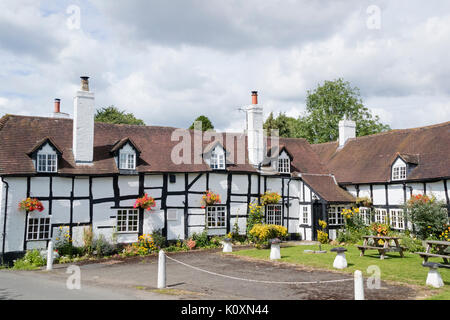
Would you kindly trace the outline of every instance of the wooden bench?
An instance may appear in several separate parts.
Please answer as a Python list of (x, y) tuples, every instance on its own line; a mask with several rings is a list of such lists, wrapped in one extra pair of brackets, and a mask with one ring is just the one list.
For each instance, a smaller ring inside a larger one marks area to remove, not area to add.
[[(448, 264), (450, 259), (450, 254), (446, 254), (447, 251), (450, 246), (450, 241), (425, 240), (424, 242), (427, 244), (426, 251), (424, 252), (416, 252), (414, 253), (419, 255), (424, 259), (423, 263), (427, 262), (429, 258), (441, 258), (443, 259), (445, 264)], [(438, 253), (431, 253), (433, 246), (437, 249)]]
[[(364, 256), (365, 250), (378, 250), (382, 261), (385, 257), (386, 252), (399, 252), (401, 257), (404, 257), (403, 252), (405, 249), (405, 247), (400, 246), (398, 241), (399, 237), (376, 236), (364, 236), (364, 241), (363, 245), (357, 245), (357, 248), (361, 251), (359, 256)], [(380, 240), (383, 240), (384, 242), (383, 246), (371, 245), (367, 244), (369, 239), (373, 239), (375, 244)], [(389, 244), (392, 239), (396, 245), (392, 246)]]

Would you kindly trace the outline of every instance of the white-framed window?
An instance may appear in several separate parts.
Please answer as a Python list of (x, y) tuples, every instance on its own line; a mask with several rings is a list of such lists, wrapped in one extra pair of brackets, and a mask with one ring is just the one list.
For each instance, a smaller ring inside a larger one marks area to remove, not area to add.
[(389, 213), (390, 215), (390, 224), (392, 228), (397, 229), (405, 229), (404, 217), (403, 210), (401, 209), (390, 209)]
[(402, 164), (403, 165), (397, 165), (393, 166), (392, 171), (392, 180), (402, 180), (406, 179), (406, 165)]
[(266, 221), (269, 225), (270, 224), (282, 225), (282, 208), (281, 204), (269, 204), (265, 206), (266, 212)]
[(214, 149), (211, 154), (210, 163), (210, 167), (213, 169), (225, 169), (225, 156), (223, 152), (219, 152), (215, 149)]
[(278, 172), (281, 173), (290, 173), (290, 159), (288, 158), (279, 158), (278, 161)]
[(226, 206), (207, 206), (206, 209), (206, 219), (207, 227), (210, 228), (225, 228), (226, 226)]
[(37, 171), (40, 172), (57, 172), (57, 154), (49, 154), (41, 153), (37, 155)]
[(136, 209), (119, 209), (117, 212), (117, 232), (138, 232), (139, 222), (139, 211)]
[(122, 152), (120, 153), (119, 164), (119, 168), (121, 169), (130, 170), (134, 170), (136, 167), (136, 154), (131, 152)]
[(302, 206), (302, 212), (301, 223), (304, 224), (309, 224), (309, 206)]
[(370, 213), (370, 209), (365, 207), (360, 207), (359, 210), (359, 214), (362, 220), (365, 225), (370, 225), (371, 221)]
[(333, 225), (343, 225), (344, 223), (344, 218), (342, 214), (340, 213), (347, 207), (343, 206), (330, 206), (328, 209), (328, 223), (330, 226)]
[(27, 235), (27, 240), (48, 240), (50, 237), (50, 217), (35, 217), (34, 215), (30, 215), (28, 218)]
[(381, 209), (377, 208), (379, 209), (375, 209), (375, 222), (385, 224), (387, 223), (387, 210), (385, 209)]

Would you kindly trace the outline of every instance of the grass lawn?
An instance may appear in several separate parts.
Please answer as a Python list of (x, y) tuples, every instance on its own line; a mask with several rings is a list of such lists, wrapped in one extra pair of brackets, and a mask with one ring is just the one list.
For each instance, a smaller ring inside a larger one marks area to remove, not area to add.
[[(338, 270), (344, 273), (352, 273), (356, 270), (361, 270), (366, 277), (373, 275), (367, 273), (367, 268), (372, 265), (378, 266), (381, 271), (381, 280), (391, 281), (419, 286), (423, 290), (430, 295), (428, 299), (450, 300), (450, 269), (440, 268), (439, 270), (444, 282), (444, 287), (437, 289), (425, 285), (428, 269), (421, 266), (422, 260), (419, 255), (409, 253), (405, 253), (403, 259), (398, 252), (387, 253), (387, 258), (380, 261), (378, 251), (374, 250), (366, 251), (365, 256), (360, 257), (360, 252), (353, 244), (347, 247), (346, 257), (348, 266), (345, 270)], [(281, 248), (281, 260), (278, 261), (313, 267), (320, 269), (339, 271), (333, 268), (333, 263), (336, 253), (328, 251), (333, 247), (329, 245), (322, 245), (322, 250), (327, 250), (327, 253), (318, 254), (304, 253), (304, 250), (319, 250), (319, 245), (300, 245), (298, 246), (287, 246)], [(258, 259), (269, 260), (270, 249), (250, 249), (232, 252), (234, 255), (245, 256)], [(443, 263), (442, 259), (429, 259), (429, 261)]]

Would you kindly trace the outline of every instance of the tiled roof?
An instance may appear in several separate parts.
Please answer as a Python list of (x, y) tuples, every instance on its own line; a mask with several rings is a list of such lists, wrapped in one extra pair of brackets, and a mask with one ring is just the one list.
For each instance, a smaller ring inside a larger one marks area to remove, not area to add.
[(314, 150), (332, 174), (334, 174), (340, 184), (389, 182), (391, 178), (391, 165), (399, 155), (407, 162), (418, 165), (406, 176), (409, 181), (443, 178), (450, 177), (450, 121), (440, 124), (412, 129), (392, 130), (387, 132), (350, 139), (343, 148), (338, 149), (338, 142), (334, 142), (312, 145)]
[[(117, 149), (127, 141), (131, 141), (141, 151), (136, 168), (138, 172), (207, 172), (213, 170), (202, 160), (202, 154), (206, 148), (211, 147), (211, 141), (204, 141), (199, 151), (195, 150), (195, 143), (191, 143), (191, 164), (182, 163), (178, 164), (174, 163), (171, 156), (175, 146), (180, 144), (179, 139), (171, 138), (176, 128), (171, 127), (126, 125), (95, 122), (94, 133), (94, 160), (92, 165), (75, 165), (72, 150), (72, 136), (73, 124), (72, 119), (37, 117), (8, 115), (0, 119), (0, 175), (28, 175), (36, 173), (33, 163), (27, 152), (35, 147), (38, 142), (49, 137), (62, 153), (62, 158), (58, 163), (58, 173), (72, 175), (102, 175), (119, 173), (116, 163), (110, 151)], [(318, 156), (305, 139), (280, 138), (280, 145), (284, 146), (292, 156), (292, 172), (316, 174), (328, 174), (327, 170), (321, 163)], [(230, 163), (226, 169), (231, 172), (242, 172), (255, 173), (258, 171), (248, 162), (247, 145), (247, 139), (245, 134), (239, 133), (233, 134), (234, 143), (230, 144), (232, 148), (227, 144), (228, 135), (217, 133), (223, 140), (222, 144), (230, 154)], [(337, 196), (342, 200), (342, 192), (347, 193), (336, 185), (332, 186), (327, 179), (319, 179), (309, 178), (312, 187), (317, 188), (322, 195), (324, 199), (332, 201)], [(238, 150), (244, 151), (244, 163), (237, 157)], [(194, 131), (188, 131), (192, 142), (194, 141)], [(200, 161), (194, 162), (194, 155), (199, 157)]]

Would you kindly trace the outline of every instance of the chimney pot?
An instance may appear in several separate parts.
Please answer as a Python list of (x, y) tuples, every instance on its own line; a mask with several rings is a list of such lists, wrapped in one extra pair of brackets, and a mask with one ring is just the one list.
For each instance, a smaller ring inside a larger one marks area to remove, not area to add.
[(89, 91), (89, 77), (85, 76), (81, 76), (80, 79), (81, 77), (81, 90), (84, 91)]
[(257, 91), (252, 91), (252, 104), (258, 104), (258, 95)]
[(54, 100), (54, 113), (60, 113), (60, 99), (56, 98)]

